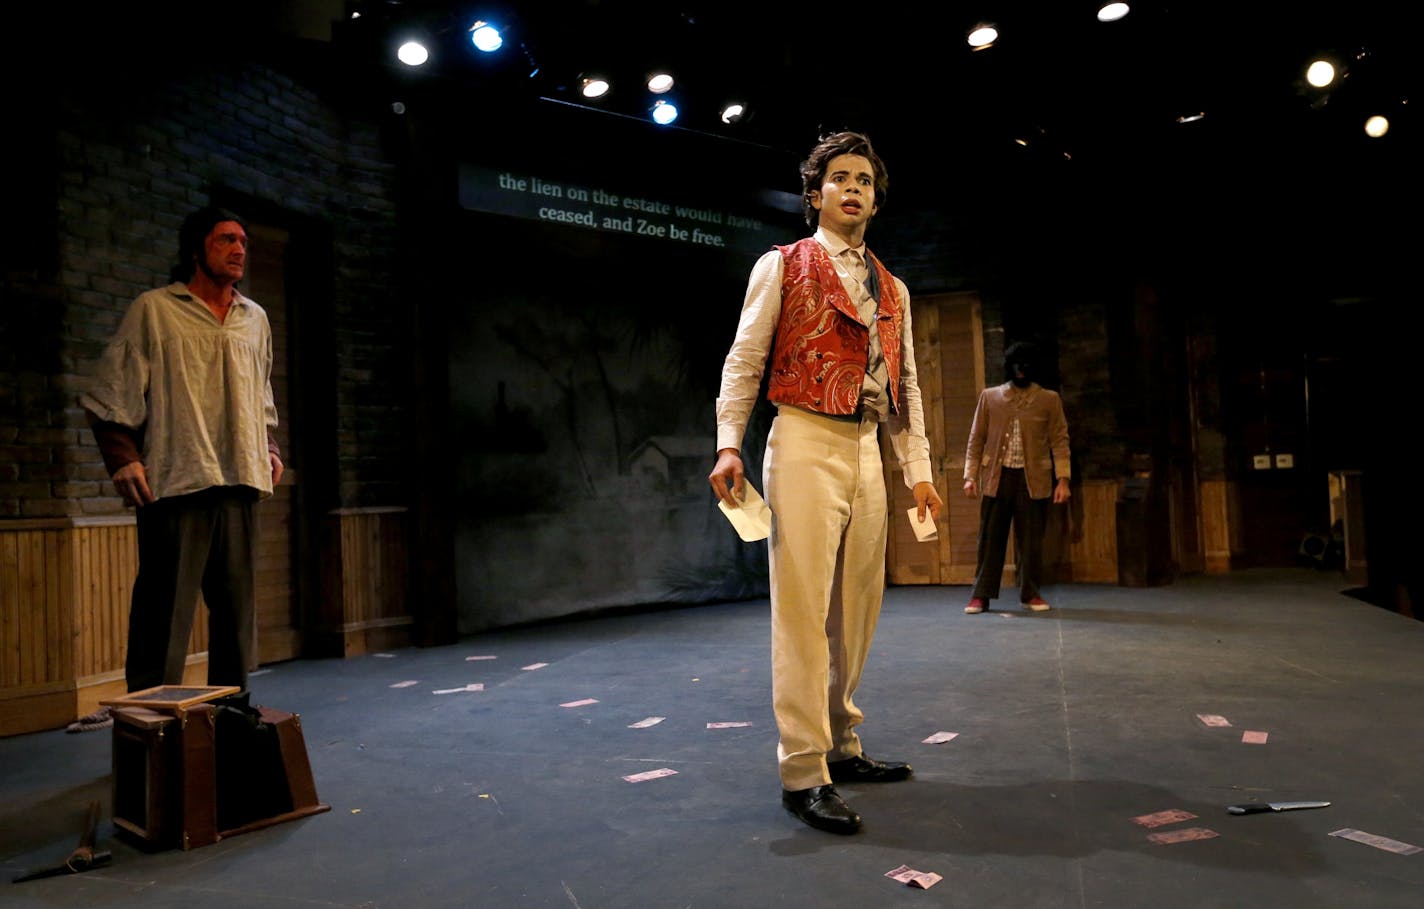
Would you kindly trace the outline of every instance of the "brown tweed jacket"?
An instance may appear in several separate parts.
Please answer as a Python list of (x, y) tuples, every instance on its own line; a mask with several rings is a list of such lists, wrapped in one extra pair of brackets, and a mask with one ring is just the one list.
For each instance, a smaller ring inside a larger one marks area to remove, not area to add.
[(996, 496), (1004, 460), (1007, 456), (1013, 421), (1016, 415), (1020, 422), (1025, 461), (1025, 479), (1032, 498), (1041, 499), (1051, 496), (1055, 478), (1068, 478), (1071, 474), (1068, 429), (1060, 395), (1034, 383), (1022, 391), (1007, 383), (982, 390), (978, 399), (966, 451), (964, 479), (975, 479), (981, 496)]

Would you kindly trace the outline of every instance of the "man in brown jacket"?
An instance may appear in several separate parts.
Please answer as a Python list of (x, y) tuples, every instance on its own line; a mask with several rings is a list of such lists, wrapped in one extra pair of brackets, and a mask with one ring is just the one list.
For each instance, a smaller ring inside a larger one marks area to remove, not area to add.
[(1038, 591), (1042, 572), (1042, 547), (1049, 497), (1055, 505), (1068, 501), (1071, 470), (1068, 430), (1060, 395), (1035, 383), (1038, 352), (1030, 342), (1012, 344), (1005, 352), (1007, 383), (983, 390), (979, 396), (966, 451), (963, 492), (971, 498), (982, 493), (975, 585), (965, 613), (982, 613), (999, 594), (1010, 526), (1015, 536), (1021, 605), (1037, 612), (1051, 608)]

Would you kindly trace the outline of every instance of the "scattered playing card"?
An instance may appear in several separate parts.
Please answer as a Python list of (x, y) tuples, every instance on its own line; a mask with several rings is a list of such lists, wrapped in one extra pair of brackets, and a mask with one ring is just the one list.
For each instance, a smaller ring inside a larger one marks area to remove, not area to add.
[(626, 781), (632, 783), (637, 783), (660, 778), (676, 774), (678, 772), (667, 767), (656, 770), (647, 771), (621, 777)]
[(948, 742), (957, 737), (958, 732), (951, 732), (941, 731), (933, 734), (922, 741), (922, 743), (929, 744), (939, 744)]
[(584, 706), (598, 703), (598, 699), (586, 698), (585, 699), (577, 700), (560, 704), (559, 706), (568, 708)]
[(1195, 814), (1179, 809), (1170, 809), (1131, 818), (1133, 822), (1148, 828), (1153, 828), (1196, 818)]
[(465, 658), (466, 661), (478, 661), (493, 660), (497, 659), (497, 655), (472, 655)]
[(389, 686), (391, 688), (406, 688), (418, 684), (418, 680), (407, 680), (395, 683)]
[(391, 653), (375, 653), (371, 655), (376, 658), (394, 658), (395, 655)]
[(885, 876), (907, 885), (921, 889), (927, 889), (942, 880), (941, 876), (932, 872), (922, 872), (912, 869), (905, 865), (901, 865), (897, 868), (885, 873)]
[(719, 729), (732, 728), (749, 727), (753, 725), (750, 721), (727, 721), (725, 722), (710, 722), (706, 724), (706, 728), (711, 729)]
[(549, 664), (544, 662), (540, 662), (521, 667), (524, 671), (531, 671), (547, 667)]
[(1357, 842), (1387, 851), (1403, 855), (1412, 855), (1422, 852), (1424, 848), (1377, 835), (1371, 834), (1348, 828), (1332, 832), (1327, 835)]
[(628, 728), (633, 728), (638, 729), (652, 727), (662, 722), (667, 718), (659, 716), (651, 716), (628, 726)]
[(1195, 827), (1178, 830), (1155, 833), (1147, 835), (1148, 840), (1157, 844), (1169, 844), (1214, 838), (1218, 836), (1216, 832), (1206, 828)]
[(1248, 730), (1243, 732), (1241, 742), (1251, 744), (1263, 744), (1267, 742), (1268, 737), (1268, 733), (1264, 731), (1252, 731)]
[(1198, 714), (1197, 717), (1204, 725), (1212, 727), (1229, 727), (1231, 724), (1225, 717), (1217, 715), (1208, 715)]
[(466, 692), (474, 692), (483, 691), (484, 687), (483, 683), (472, 683), (462, 687), (436, 690), (432, 691), (433, 694), (448, 694)]

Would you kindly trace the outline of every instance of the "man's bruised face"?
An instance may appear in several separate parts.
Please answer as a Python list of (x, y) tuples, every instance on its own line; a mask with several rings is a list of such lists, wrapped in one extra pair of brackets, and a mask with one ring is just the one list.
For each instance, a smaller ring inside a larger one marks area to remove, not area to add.
[(204, 241), (204, 252), (196, 265), (217, 284), (229, 284), (237, 282), (243, 277), (248, 243), (247, 234), (239, 223), (232, 221), (225, 221), (217, 223)]

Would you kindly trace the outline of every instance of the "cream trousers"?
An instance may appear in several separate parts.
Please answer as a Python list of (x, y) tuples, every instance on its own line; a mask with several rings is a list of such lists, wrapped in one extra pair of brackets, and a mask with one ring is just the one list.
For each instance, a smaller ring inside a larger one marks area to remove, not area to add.
[(778, 759), (783, 789), (798, 790), (830, 783), (826, 762), (861, 755), (861, 744), (855, 729), (864, 717), (853, 701), (874, 633), (883, 598), (887, 528), (887, 503), (876, 423), (873, 417), (841, 420), (782, 405), (768, 437), (763, 480), (773, 517), (769, 548), (770, 590), (772, 609), (772, 697), (779, 732)]

